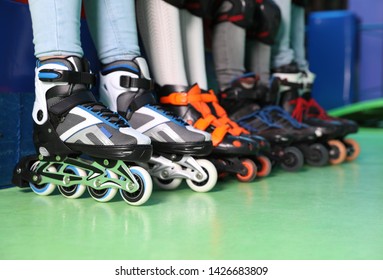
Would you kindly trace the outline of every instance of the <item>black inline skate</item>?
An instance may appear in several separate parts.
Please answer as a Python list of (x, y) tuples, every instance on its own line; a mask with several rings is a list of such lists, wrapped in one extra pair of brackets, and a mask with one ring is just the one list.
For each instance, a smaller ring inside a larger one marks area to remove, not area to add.
[(345, 132), (344, 126), (339, 120), (322, 119), (316, 116), (308, 115), (309, 102), (311, 98), (309, 92), (303, 88), (302, 74), (295, 63), (290, 64), (273, 70), (273, 78), (279, 81), (280, 86), (278, 104), (291, 114), (293, 118), (317, 129), (321, 132), (321, 136), (318, 142), (325, 146), (329, 154), (329, 162), (332, 164), (338, 164), (343, 162), (347, 156), (347, 151), (345, 145), (339, 140)]
[(34, 130), (33, 134), (35, 147), (39, 154), (23, 158), (14, 169), (13, 184), (22, 187), (30, 186), (37, 195), (50, 195), (57, 186), (62, 195), (68, 198), (79, 198), (87, 188), (89, 193), (96, 201), (105, 202), (111, 200), (119, 189), (124, 200), (129, 204), (138, 205), (145, 203), (149, 198), (152, 192), (152, 181), (148, 172), (139, 166), (130, 166), (126, 164), (150, 160), (152, 153), (152, 148), (149, 137), (145, 136), (130, 127), (127, 121), (97, 102), (90, 90), (90, 86), (95, 83), (95, 77), (90, 71), (88, 62), (83, 58), (71, 56), (64, 58), (53, 58), (37, 62), (35, 81), (36, 90), (33, 110)]
[(304, 71), (306, 72), (301, 72), (301, 76), (302, 90), (307, 101), (307, 108), (306, 112), (307, 118), (317, 118), (326, 121), (333, 121), (340, 122), (343, 128), (343, 134), (336, 139), (341, 141), (345, 145), (346, 149), (346, 161), (351, 161), (355, 159), (359, 156), (360, 152), (360, 146), (355, 140), (350, 138), (346, 138), (349, 134), (353, 134), (357, 133), (359, 128), (358, 124), (354, 121), (348, 119), (330, 116), (315, 100), (311, 95), (311, 90), (315, 79), (315, 75), (309, 71)]
[(171, 112), (164, 110), (157, 102), (153, 93), (153, 85), (146, 62), (142, 57), (137, 57), (131, 61), (119, 61), (103, 66), (100, 75), (100, 98), (112, 110), (117, 112), (128, 120), (131, 126), (141, 133), (150, 137), (153, 148), (153, 155), (149, 160), (147, 164), (143, 164), (149, 171), (156, 185), (164, 189), (174, 189), (178, 187), (184, 178), (190, 188), (197, 192), (206, 192), (212, 189), (215, 185), (218, 177), (216, 169), (210, 161), (202, 158), (210, 154), (213, 148), (210, 134), (196, 129)]
[(287, 130), (281, 125), (276, 123), (271, 117), (269, 112), (261, 108), (261, 102), (268, 102), (269, 94), (269, 90), (266, 86), (257, 85), (257, 80), (253, 73), (248, 73), (233, 81), (230, 87), (220, 92), (219, 95), (221, 105), (225, 108), (228, 113), (230, 118), (249, 131), (254, 135), (258, 135), (265, 138), (271, 144), (271, 149), (268, 155), (274, 165), (279, 163), (283, 169), (287, 171), (296, 171), (302, 169), (304, 162), (304, 158), (302, 153), (298, 148), (293, 146), (294, 141), (297, 139), (295, 130), (294, 133)]
[(257, 174), (257, 166), (251, 158), (259, 154), (260, 145), (266, 145), (268, 144), (258, 142), (248, 136), (242, 128), (234, 128), (225, 121), (214, 115), (207, 103), (203, 100), (203, 96), (197, 83), (189, 88), (182, 86), (166, 85), (159, 88), (157, 92), (160, 98), (160, 102), (164, 107), (178, 115), (188, 123), (201, 130), (209, 132), (212, 138), (214, 149), (208, 158), (213, 162), (216, 167), (218, 172), (222, 177), (228, 174), (235, 174), (239, 181), (248, 182), (253, 180)]

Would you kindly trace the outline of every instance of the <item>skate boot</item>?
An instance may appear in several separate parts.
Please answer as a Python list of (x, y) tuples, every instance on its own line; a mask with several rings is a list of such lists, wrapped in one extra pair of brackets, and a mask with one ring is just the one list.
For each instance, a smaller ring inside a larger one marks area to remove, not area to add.
[(235, 174), (239, 181), (248, 182), (253, 180), (256, 176), (257, 172), (255, 162), (249, 158), (258, 154), (259, 147), (259, 143), (248, 137), (240, 135), (234, 135), (230, 126), (219, 121), (217, 117), (213, 115), (208, 105), (202, 99), (201, 88), (196, 84), (189, 88), (182, 86), (166, 85), (158, 89), (157, 92), (160, 98), (160, 102), (167, 109), (172, 111), (188, 123), (201, 130), (206, 131), (211, 134), (213, 144), (214, 148), (209, 158), (215, 165), (220, 176), (223, 177), (229, 174)]
[(268, 98), (271, 98), (267, 86), (257, 85), (257, 79), (253, 73), (249, 73), (233, 81), (230, 87), (219, 93), (220, 103), (226, 110), (230, 118), (237, 122), (240, 126), (248, 130), (253, 135), (258, 135), (265, 138), (271, 144), (271, 149), (268, 155), (274, 165), (279, 163), (283, 169), (287, 171), (296, 171), (302, 168), (304, 161), (302, 152), (297, 148), (292, 145), (295, 139), (294, 134), (278, 124), (277, 124), (270, 118), (269, 113), (261, 108), (260, 104), (268, 102)]
[(302, 72), (301, 80), (302, 82), (302, 90), (305, 96), (308, 101), (306, 114), (308, 118), (317, 118), (326, 121), (336, 121), (341, 123), (344, 130), (343, 134), (336, 140), (339, 140), (345, 145), (346, 149), (346, 161), (351, 161), (355, 159), (359, 156), (360, 152), (360, 147), (358, 143), (354, 139), (346, 138), (349, 134), (353, 134), (358, 132), (358, 125), (356, 122), (347, 119), (329, 116), (325, 110), (319, 105), (311, 95), (311, 91), (313, 83), (315, 79), (315, 75), (309, 71)]
[(217, 171), (211, 162), (202, 158), (210, 154), (213, 146), (209, 134), (199, 130), (186, 123), (182, 119), (158, 105), (152, 91), (153, 87), (146, 62), (143, 58), (138, 57), (131, 61), (119, 61), (103, 66), (100, 75), (100, 98), (112, 110), (117, 112), (128, 120), (131, 126), (141, 133), (150, 137), (153, 148), (153, 155), (146, 166), (151, 174), (156, 185), (164, 189), (176, 189), (184, 178), (190, 188), (197, 192), (207, 192), (215, 186), (217, 179)]
[(96, 201), (105, 202), (111, 200), (119, 189), (121, 195), (126, 202), (133, 205), (139, 205), (145, 203), (150, 197), (152, 190), (152, 181), (148, 172), (139, 166), (128, 167), (128, 163), (135, 163), (149, 160), (152, 153), (152, 148), (149, 137), (143, 135), (130, 127), (127, 121), (97, 102), (90, 90), (90, 86), (95, 83), (95, 77), (90, 71), (88, 63), (85, 59), (72, 56), (64, 58), (53, 58), (37, 62), (35, 81), (36, 96), (32, 114), (34, 122), (34, 130), (33, 134), (35, 147), (39, 154), (38, 156), (29, 156), (21, 160), (15, 168), (13, 179), (13, 183), (21, 187), (30, 186), (37, 195), (50, 195), (57, 186), (62, 195), (68, 198), (79, 198), (87, 188), (89, 193)]
[(202, 101), (206, 103), (213, 115), (217, 117), (221, 125), (225, 125), (229, 127), (229, 132), (231, 135), (250, 138), (256, 142), (258, 147), (258, 155), (251, 158), (255, 163), (257, 168), (257, 177), (264, 177), (269, 175), (271, 171), (272, 167), (271, 161), (267, 156), (270, 152), (270, 145), (268, 141), (263, 137), (255, 134), (250, 134), (250, 132), (240, 126), (234, 121), (228, 117), (227, 113), (223, 107), (219, 103), (218, 99), (213, 90), (201, 90), (201, 95)]
[(273, 70), (273, 79), (279, 81), (279, 92), (277, 100), (277, 104), (291, 114), (291, 116), (300, 122), (315, 128), (319, 135), (317, 143), (322, 145), (327, 149), (329, 156), (329, 162), (332, 164), (338, 164), (344, 161), (346, 157), (346, 149), (343, 143), (336, 139), (345, 132), (341, 123), (337, 121), (324, 120), (314, 117), (308, 117), (306, 113), (308, 106), (308, 101), (306, 96), (302, 91), (302, 83), (301, 79), (302, 75), (299, 71), (297, 66), (294, 62), (290, 64)]

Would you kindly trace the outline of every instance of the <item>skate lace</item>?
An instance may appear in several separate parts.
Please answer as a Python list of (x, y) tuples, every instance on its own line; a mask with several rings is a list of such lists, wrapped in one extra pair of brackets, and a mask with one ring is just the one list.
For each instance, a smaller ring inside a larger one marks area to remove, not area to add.
[[(307, 117), (315, 117), (324, 120), (328, 120), (332, 119), (330, 117), (322, 107), (312, 98), (308, 101)], [(312, 108), (318, 113), (314, 113), (312, 112), (314, 111), (309, 109)]]
[(106, 107), (101, 103), (97, 102), (98, 103), (85, 104), (84, 107), (93, 112), (98, 116), (115, 125), (118, 127), (129, 127), (129, 126), (128, 122), (124, 119), (117, 113), (112, 111)]
[(291, 105), (295, 106), (295, 107), (291, 115), (291, 116), (299, 122), (301, 123), (303, 121), (303, 117), (306, 113), (308, 109), (308, 103), (304, 98), (300, 97), (289, 101), (289, 105)]
[(298, 129), (299, 129), (307, 127), (305, 124), (299, 122), (294, 118), (286, 111), (282, 108), (278, 106), (268, 106), (263, 109), (266, 113), (272, 114), (270, 113), (274, 112), (277, 113), (277, 116), (287, 121), (294, 127)]
[(242, 134), (249, 134), (249, 131), (242, 127), (240, 125), (229, 118), (225, 109), (220, 105), (216, 96), (213, 90), (210, 89), (207, 93), (202, 93), (201, 97), (204, 102), (208, 103), (212, 103), (215, 112), (217, 117), (215, 125), (218, 126), (228, 125), (229, 129), (229, 133), (235, 136), (238, 136)]
[(271, 120), (269, 115), (268, 112), (263, 109), (257, 111), (250, 114), (244, 116), (240, 118), (237, 122), (239, 125), (252, 132), (256, 132), (260, 129), (253, 127), (254, 126), (248, 124), (249, 121), (256, 119), (260, 121), (269, 128), (282, 128), (281, 126), (276, 124)]

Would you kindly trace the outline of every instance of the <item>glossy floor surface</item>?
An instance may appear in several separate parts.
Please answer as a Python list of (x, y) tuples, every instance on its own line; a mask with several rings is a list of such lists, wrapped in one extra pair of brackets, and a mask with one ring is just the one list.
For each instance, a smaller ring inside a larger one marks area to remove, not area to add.
[(66, 199), (57, 193), (47, 197), (39, 197), (28, 189), (8, 188), (0, 190), (0, 259), (139, 259), (218, 259), (383, 259), (383, 129), (362, 129), (354, 138), (358, 140), (363, 151), (356, 161), (336, 166), (329, 166), (318, 168), (306, 167), (300, 172), (290, 173), (275, 169), (270, 177), (249, 183), (241, 183), (232, 177), (220, 182), (211, 193), (195, 193), (185, 186), (172, 192), (156, 190), (147, 205), (138, 207), (129, 206), (119, 198), (104, 204), (98, 203), (88, 196), (74, 200)]

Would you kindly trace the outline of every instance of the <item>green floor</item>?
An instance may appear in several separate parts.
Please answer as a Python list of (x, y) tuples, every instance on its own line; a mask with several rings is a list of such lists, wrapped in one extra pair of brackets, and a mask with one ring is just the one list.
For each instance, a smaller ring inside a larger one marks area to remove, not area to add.
[(354, 137), (361, 144), (362, 154), (355, 162), (319, 168), (307, 167), (301, 172), (289, 173), (276, 169), (270, 177), (250, 183), (241, 183), (231, 179), (219, 182), (214, 191), (209, 193), (195, 193), (186, 187), (170, 192), (156, 190), (147, 205), (138, 207), (129, 206), (119, 198), (106, 204), (98, 203), (88, 196), (75, 200), (66, 199), (57, 194), (46, 197), (39, 197), (27, 189), (11, 188), (0, 190), (0, 259), (202, 259), (383, 259), (383, 129), (363, 129)]

